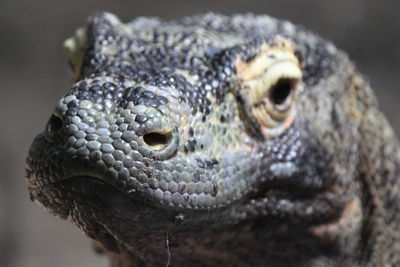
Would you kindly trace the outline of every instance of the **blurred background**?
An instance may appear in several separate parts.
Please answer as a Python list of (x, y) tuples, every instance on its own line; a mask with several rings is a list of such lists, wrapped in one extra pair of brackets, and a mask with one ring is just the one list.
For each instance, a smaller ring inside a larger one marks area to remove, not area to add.
[(67, 58), (61, 47), (63, 41), (74, 33), (75, 29), (85, 23), (87, 16), (96, 11), (109, 11), (115, 13), (124, 21), (128, 21), (137, 16), (160, 16), (166, 18), (174, 18), (209, 11), (221, 12), (226, 14), (248, 12), (270, 15), (304, 25), (331, 40), (340, 48), (348, 52), (350, 56), (370, 79), (382, 107), (397, 132), (400, 133), (399, 113), (400, 91), (399, 85), (400, 57), (400, 1), (394, 0), (390, 1), (340, 0), (335, 1), (319, 0), (304, 0), (300, 1), (286, 0), (247, 0), (243, 1), (221, 0), (209, 0), (195, 1), (183, 0), (135, 1), (79, 0), (59, 1), (47, 0), (33, 1), (29, 0), (11, 1), (1, 0), (0, 8), (0, 168), (2, 172), (0, 178), (0, 266), (7, 267), (31, 266), (29, 267), (107, 266), (106, 258), (94, 254), (90, 241), (74, 228), (71, 223), (50, 215), (37, 205), (29, 200), (24, 175), (24, 167), (26, 154), (33, 137), (42, 130), (56, 102), (66, 91), (71, 75), (67, 63)]

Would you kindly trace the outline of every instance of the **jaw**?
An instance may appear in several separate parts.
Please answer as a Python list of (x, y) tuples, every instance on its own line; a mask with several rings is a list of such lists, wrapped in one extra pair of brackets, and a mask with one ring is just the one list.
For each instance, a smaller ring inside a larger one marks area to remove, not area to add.
[(259, 191), (249, 193), (239, 200), (223, 208), (211, 210), (186, 210), (157, 204), (144, 193), (137, 192), (128, 194), (105, 182), (105, 178), (89, 176), (75, 176), (55, 183), (51, 183), (41, 187), (33, 187), (32, 195), (54, 214), (69, 219), (91, 238), (96, 240), (117, 259), (126, 263), (136, 261), (157, 264), (165, 264), (169, 258), (165, 246), (167, 238), (170, 246), (171, 262), (177, 265), (189, 260), (198, 262), (199, 266), (210, 265), (221, 262), (227, 265), (238, 263), (258, 265), (266, 262), (273, 266), (279, 266), (279, 261), (289, 257), (296, 258), (303, 264), (313, 258), (340, 253), (339, 249), (344, 242), (342, 232), (346, 228), (345, 218), (352, 218), (353, 206), (345, 206), (349, 201), (347, 197), (335, 192), (343, 192), (342, 188), (329, 187), (322, 189), (313, 188), (307, 191), (289, 180), (285, 183), (272, 180), (258, 184)]
[[(128, 194), (99, 178), (88, 176), (77, 176), (41, 187), (30, 187), (33, 198), (44, 205), (49, 210), (62, 217), (70, 217), (79, 225), (81, 219), (96, 220), (110, 215), (121, 220), (121, 225), (118, 223), (113, 225), (115, 232), (121, 232), (123, 236), (128, 232), (146, 232), (150, 235), (155, 231), (164, 231), (173, 226), (182, 231), (187, 228), (196, 228), (196, 232), (208, 231), (222, 227), (233, 227), (238, 224), (251, 224), (255, 221), (263, 221), (266, 225), (276, 223), (288, 225), (309, 225), (307, 231), (312, 228), (318, 229), (318, 226), (333, 223), (341, 217), (350, 200), (345, 195), (337, 194), (340, 190), (330, 190), (295, 193), (296, 188), (284, 189), (277, 187), (260, 192), (247, 194), (239, 200), (225, 207), (217, 209), (187, 209), (174, 207), (170, 205), (162, 205), (153, 199), (145, 192), (136, 192)], [(108, 224), (105, 220), (102, 224), (109, 230)], [(103, 204), (90, 206), (97, 202), (101, 202)], [(73, 216), (75, 212), (79, 214), (78, 218)], [(123, 223), (124, 229), (119, 228)]]
[[(223, 261), (228, 264), (236, 261), (251, 262), (251, 255), (264, 255), (265, 262), (270, 261), (272, 266), (279, 266), (273, 259), (286, 257), (282, 251), (290, 251), (294, 258), (307, 256), (303, 260), (325, 253), (337, 253), (341, 235), (321, 234), (321, 228), (326, 227), (340, 220), (351, 195), (352, 189), (335, 186), (338, 179), (330, 175), (324, 164), (328, 160), (316, 155), (321, 162), (323, 170), (313, 170), (308, 173), (299, 171), (290, 172), (269, 168), (263, 179), (258, 178), (257, 183), (252, 184), (252, 189), (236, 200), (222, 207), (204, 209), (187, 209), (156, 201), (146, 190), (122, 190), (113, 182), (106, 178), (100, 169), (94, 175), (88, 162), (88, 166), (77, 160), (77, 172), (69, 178), (41, 186), (32, 187), (32, 196), (53, 213), (65, 218), (69, 217), (86, 235), (100, 242), (108, 251), (129, 256), (143, 255), (145, 261), (160, 260), (156, 263), (165, 263), (165, 258), (160, 259), (159, 255), (165, 255), (165, 244), (167, 234), (173, 255), (183, 260), (196, 259), (205, 265), (219, 261), (217, 255), (222, 255)], [(263, 166), (277, 166), (267, 161), (259, 163)], [(308, 162), (299, 162), (297, 166), (309, 166)], [(307, 240), (306, 245), (300, 244), (297, 240)], [(327, 175), (314, 178), (315, 173)], [(301, 252), (295, 246), (304, 248)], [(312, 160), (309, 153), (306, 159)], [(318, 182), (325, 181), (322, 187)], [(349, 192), (344, 195), (337, 192)], [(76, 168), (69, 164), (71, 170)]]
[[(311, 258), (326, 254), (338, 253), (338, 239), (318, 234), (315, 229), (324, 225), (329, 226), (327, 222), (318, 226), (307, 228), (308, 224), (300, 222), (289, 224), (282, 223), (289, 218), (279, 218), (280, 214), (272, 216), (260, 216), (248, 220), (229, 222), (227, 215), (232, 213), (233, 207), (228, 214), (228, 211), (197, 213), (183, 213), (166, 209), (159, 209), (147, 203), (132, 199), (105, 184), (95, 183), (95, 197), (87, 196), (83, 193), (75, 193), (74, 197), (82, 202), (75, 201), (80, 215), (71, 215), (72, 220), (91, 237), (99, 241), (110, 251), (114, 251), (116, 257), (135, 259), (139, 259), (139, 255), (144, 262), (158, 264), (166, 264), (168, 257), (165, 245), (168, 239), (172, 263), (178, 264), (181, 259), (183, 264), (190, 259), (198, 262), (199, 266), (210, 265), (220, 262), (230, 265), (234, 262), (258, 264), (262, 262), (268, 262), (273, 266), (279, 266), (279, 260), (288, 257), (299, 258), (301, 262), (307, 262)], [(259, 262), (252, 262), (252, 255), (265, 255), (258, 259)], [(85, 210), (90, 210), (92, 219), (83, 216)], [(76, 180), (74, 183), (76, 187), (85, 182)], [(331, 220), (332, 224), (340, 220), (341, 213), (335, 220)], [(82, 192), (86, 187), (82, 185)]]
[[(82, 194), (90, 197), (103, 199), (104, 202), (112, 206), (119, 206), (119, 209), (109, 208), (118, 212), (125, 206), (125, 212), (118, 214), (118, 217), (125, 217), (130, 220), (136, 225), (141, 223), (134, 220), (138, 218), (157, 222), (157, 227), (168, 224), (170, 220), (181, 215), (185, 216), (185, 223), (196, 225), (202, 223), (207, 223), (207, 227), (211, 227), (214, 223), (218, 225), (222, 220), (225, 225), (231, 225), (247, 221), (263, 219), (264, 220), (278, 220), (284, 223), (295, 224), (300, 223), (312, 226), (337, 220), (350, 201), (349, 194), (342, 193), (350, 190), (332, 184), (321, 187), (309, 187), (299, 183), (292, 179), (282, 179), (278, 181), (271, 179), (266, 179), (252, 186), (252, 189), (237, 200), (221, 207), (197, 208), (171, 205), (161, 202), (154, 198), (150, 190), (140, 190), (136, 188), (121, 189), (113, 182), (101, 175), (89, 174), (83, 174), (65, 178), (53, 183), (49, 183), (44, 186), (29, 186), (32, 197), (40, 202), (53, 204), (62, 200), (61, 194), (73, 200), (71, 196), (75, 193)], [(45, 194), (51, 191), (57, 191), (59, 195)], [(46, 207), (52, 209), (51, 204)], [(135, 214), (130, 214), (133, 209)]]

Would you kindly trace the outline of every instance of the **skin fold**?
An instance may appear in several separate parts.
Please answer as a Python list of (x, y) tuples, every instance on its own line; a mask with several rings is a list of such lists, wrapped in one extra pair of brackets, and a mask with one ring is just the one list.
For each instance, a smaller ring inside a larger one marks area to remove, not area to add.
[(35, 138), (28, 155), (26, 171), (31, 198), (59, 217), (70, 220), (108, 254), (112, 266), (326, 266), (395, 266), (400, 264), (399, 199), (400, 150), (398, 141), (386, 119), (379, 109), (371, 88), (346, 55), (327, 41), (300, 26), (266, 16), (246, 15), (225, 16), (211, 13), (167, 21), (156, 18), (141, 17), (123, 25), (113, 14), (99, 13), (90, 18), (88, 24), (65, 42), (74, 76), (73, 84), (56, 106), (43, 132)]

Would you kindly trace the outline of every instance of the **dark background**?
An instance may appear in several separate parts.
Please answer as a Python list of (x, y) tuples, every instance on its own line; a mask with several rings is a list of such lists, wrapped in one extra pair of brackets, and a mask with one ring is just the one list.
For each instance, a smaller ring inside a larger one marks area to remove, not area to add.
[(348, 52), (350, 56), (370, 79), (382, 107), (398, 134), (400, 130), (400, 124), (398, 119), (400, 94), (398, 79), (400, 67), (400, 1), (338, 0), (334, 1), (310, 0), (304, 1), (296, 0), (257, 1), (253, 0), (237, 1), (232, 0), (174, 1), (110, 1), (102, 0), (82, 1), (72, 0), (68, 1), (30, 0), (9, 2), (2, 0), (0, 4), (0, 166), (0, 266), (30, 266), (35, 267), (60, 266), (106, 266), (106, 259), (93, 254), (89, 240), (76, 230), (69, 221), (64, 221), (50, 215), (34, 203), (29, 201), (24, 175), (24, 163), (26, 154), (33, 137), (44, 128), (46, 121), (57, 101), (66, 91), (70, 76), (65, 53), (61, 48), (62, 42), (74, 33), (75, 29), (85, 23), (86, 17), (96, 11), (109, 11), (117, 14), (124, 21), (145, 15), (173, 18), (209, 11), (222, 12), (226, 14), (248, 12), (270, 15), (304, 25), (331, 40), (340, 48)]

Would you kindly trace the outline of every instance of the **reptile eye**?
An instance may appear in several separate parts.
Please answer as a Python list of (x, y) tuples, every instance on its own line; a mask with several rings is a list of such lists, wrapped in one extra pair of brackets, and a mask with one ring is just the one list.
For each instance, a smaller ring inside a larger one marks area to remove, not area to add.
[(63, 127), (63, 120), (59, 117), (53, 114), (50, 118), (46, 126), (45, 135), (48, 140), (51, 140), (57, 132), (59, 132)]
[(297, 79), (291, 79), (285, 78), (287, 79), (282, 78), (284, 79), (279, 79), (277, 83), (270, 88), (269, 93), (269, 99), (272, 103), (276, 105), (280, 105), (284, 103), (291, 95), (295, 89), (297, 85), (298, 81)]
[(167, 145), (171, 138), (171, 133), (164, 134), (160, 133), (153, 132), (143, 135), (143, 139), (146, 144), (156, 150), (158, 150), (162, 148)]
[(266, 137), (274, 137), (283, 133), (292, 123), (296, 115), (296, 110), (297, 96), (301, 93), (296, 89), (301, 86), (302, 74), (302, 68), (293, 46), (289, 40), (278, 37), (272, 44), (265, 44), (260, 47), (257, 55), (246, 61), (238, 59), (235, 64), (238, 77), (241, 85), (239, 93), (244, 103), (244, 107), (243, 112), (250, 117), (260, 130), (260, 134)]

